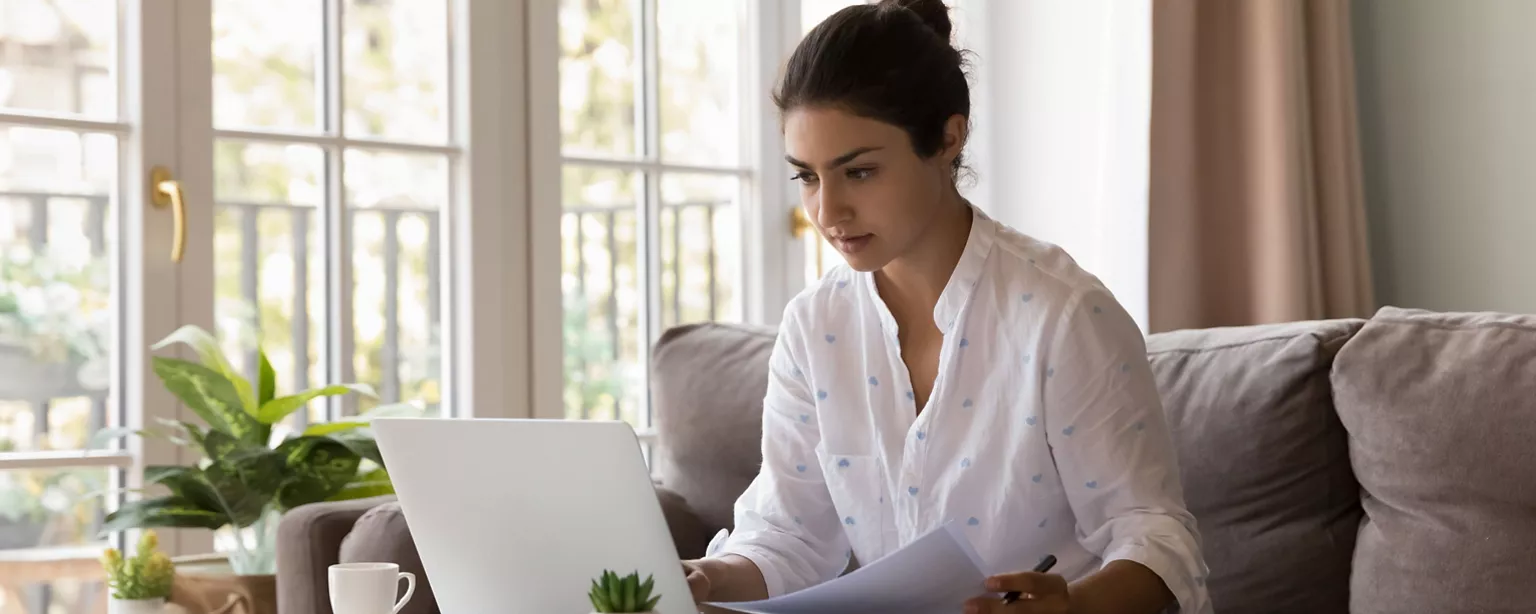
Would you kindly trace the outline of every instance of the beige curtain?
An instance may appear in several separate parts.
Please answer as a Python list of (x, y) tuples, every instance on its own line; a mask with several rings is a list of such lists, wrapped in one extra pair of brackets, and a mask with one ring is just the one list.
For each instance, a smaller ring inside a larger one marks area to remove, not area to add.
[(1149, 232), (1149, 328), (1153, 331), (1368, 315), (1374, 310), (1358, 142), (1348, 0), (1153, 0), (1153, 49)]

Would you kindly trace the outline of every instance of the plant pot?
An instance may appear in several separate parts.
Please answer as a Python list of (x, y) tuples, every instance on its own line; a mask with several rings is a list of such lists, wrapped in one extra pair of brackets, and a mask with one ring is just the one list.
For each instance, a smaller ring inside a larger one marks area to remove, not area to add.
[(34, 356), (30, 349), (8, 340), (0, 340), (0, 373), (5, 373), (6, 377), (0, 379), (0, 398), (29, 400), (81, 396), (87, 396), (100, 391), (91, 390), (80, 381), (79, 375), (82, 363), (74, 359), (55, 362), (43, 360)]
[(113, 598), (109, 600), (108, 614), (163, 614), (166, 608), (166, 602), (165, 598), (145, 599), (121, 599)]
[(239, 575), (210, 572), (184, 572), (179, 565), (173, 583), (171, 602), (184, 608), (192, 614), (277, 614), (276, 575)]
[(45, 528), (45, 523), (30, 520), (10, 521), (0, 516), (0, 550), (30, 548), (37, 547)]

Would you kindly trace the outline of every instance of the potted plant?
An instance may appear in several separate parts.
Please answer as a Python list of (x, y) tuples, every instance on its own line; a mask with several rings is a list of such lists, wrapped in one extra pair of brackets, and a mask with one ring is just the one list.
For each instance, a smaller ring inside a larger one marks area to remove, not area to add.
[(594, 578), (588, 595), (596, 613), (652, 613), (661, 595), (651, 596), (654, 586), (653, 577), (648, 576), (644, 582), (639, 581), (638, 571), (622, 577), (606, 569), (599, 578)]
[(199, 361), (153, 356), (152, 368), (165, 387), (201, 419), (202, 425), (181, 421), (162, 421), (160, 429), (110, 429), (97, 435), (96, 445), (128, 434), (161, 437), (198, 452), (203, 459), (195, 465), (147, 466), (143, 485), (164, 487), (168, 494), (129, 501), (105, 518), (102, 533), (139, 528), (171, 527), (234, 531), (234, 548), (227, 558), (235, 576), (256, 578), (238, 582), (262, 598), (274, 589), (276, 530), (282, 513), (304, 504), (394, 494), (383, 460), (367, 425), (374, 417), (420, 413), (416, 407), (404, 404), (379, 406), (352, 420), (312, 425), (297, 435), (273, 428), (317, 398), (355, 393), (372, 397), (372, 389), (362, 384), (331, 385), (280, 397), (276, 396), (275, 372), (259, 347), (259, 379), (253, 384), (234, 370), (211, 335), (197, 326), (182, 327), (152, 347), (157, 350), (180, 342), (194, 349)]
[(116, 549), (110, 548), (104, 551), (101, 561), (106, 573), (108, 585), (111, 591), (108, 614), (162, 614), (170, 595), (174, 576), (174, 565), (168, 556), (158, 550), (157, 535), (152, 531), (144, 531), (133, 557), (126, 558)]

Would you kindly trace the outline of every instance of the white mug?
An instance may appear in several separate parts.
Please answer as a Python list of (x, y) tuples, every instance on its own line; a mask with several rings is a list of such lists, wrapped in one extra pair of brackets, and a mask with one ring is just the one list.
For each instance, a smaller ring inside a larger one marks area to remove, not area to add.
[[(397, 614), (412, 597), (415, 586), (415, 575), (408, 572), (401, 572), (397, 563), (345, 563), (332, 565), (328, 569), (330, 602), (335, 614)], [(405, 594), (396, 601), (399, 579), (404, 579), (407, 583)]]

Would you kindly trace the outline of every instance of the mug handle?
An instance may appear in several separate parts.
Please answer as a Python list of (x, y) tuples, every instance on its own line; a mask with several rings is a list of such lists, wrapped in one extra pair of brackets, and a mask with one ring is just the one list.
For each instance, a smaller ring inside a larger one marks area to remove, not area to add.
[(392, 614), (398, 614), (403, 607), (407, 604), (413, 595), (416, 581), (414, 574), (409, 572), (400, 572), (396, 582), (403, 578), (407, 583), (405, 594), (401, 597), (392, 610)]

